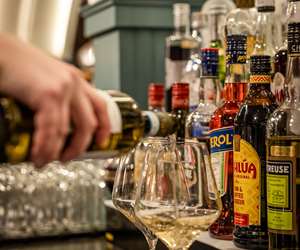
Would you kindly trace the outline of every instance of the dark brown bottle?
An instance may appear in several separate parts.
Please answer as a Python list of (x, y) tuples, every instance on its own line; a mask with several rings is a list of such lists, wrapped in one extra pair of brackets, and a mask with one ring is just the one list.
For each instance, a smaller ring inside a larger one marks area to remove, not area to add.
[(251, 56), (251, 65), (250, 88), (245, 100), (235, 120), (234, 151), (234, 223), (235, 227), (233, 235), (234, 239), (234, 244), (239, 247), (250, 249), (268, 249), (267, 213), (266, 180), (266, 125), (269, 115), (275, 110), (277, 106), (275, 98), (271, 91), (270, 85), (271, 81), (271, 57), (264, 55)]

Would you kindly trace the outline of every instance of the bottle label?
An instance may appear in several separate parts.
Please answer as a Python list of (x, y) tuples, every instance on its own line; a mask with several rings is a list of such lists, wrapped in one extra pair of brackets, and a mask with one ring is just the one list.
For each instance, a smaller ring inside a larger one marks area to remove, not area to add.
[(239, 135), (235, 135), (234, 138), (234, 224), (241, 226), (260, 225), (260, 209), (261, 211), (260, 202), (260, 173), (261, 165), (259, 156), (253, 146), (245, 140), (241, 139)]
[(296, 187), (297, 183), (296, 176), (296, 169), (295, 146), (272, 146), (270, 152), (267, 163), (267, 203), (268, 227), (270, 232), (286, 234), (296, 234)]
[(219, 191), (222, 196), (227, 192), (228, 172), (228, 164), (225, 163), (228, 162), (229, 155), (233, 150), (233, 141), (234, 127), (227, 127), (223, 128), (210, 131), (210, 136), (211, 156), (211, 160), (212, 166), (216, 181), (217, 186)]
[(143, 113), (147, 116), (148, 116), (149, 119), (151, 124), (149, 134), (148, 132), (148, 136), (156, 136), (158, 134), (160, 127), (160, 121), (158, 117), (154, 112), (148, 111), (143, 111)]
[(117, 104), (111, 96), (106, 92), (101, 90), (97, 90), (98, 95), (105, 101), (106, 105), (111, 128), (111, 133), (114, 134), (118, 134), (122, 133), (122, 116), (119, 108)]
[(289, 56), (296, 56), (296, 57), (300, 55), (300, 43), (299, 39), (300, 37), (299, 33), (300, 25), (299, 23), (291, 23), (289, 24), (288, 25), (288, 52)]

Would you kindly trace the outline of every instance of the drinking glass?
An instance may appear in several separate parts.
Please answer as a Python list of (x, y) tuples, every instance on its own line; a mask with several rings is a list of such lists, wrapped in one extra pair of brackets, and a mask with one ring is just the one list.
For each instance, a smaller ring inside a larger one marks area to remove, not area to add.
[(146, 153), (145, 160), (145, 164), (136, 196), (135, 209), (135, 214), (138, 219), (166, 245), (171, 250), (188, 249), (191, 245), (199, 236), (201, 231), (206, 231), (211, 224), (218, 218), (221, 210), (221, 200), (216, 185), (211, 166), (207, 163), (205, 153), (203, 147), (198, 141), (190, 140), (186, 140), (183, 142), (177, 142), (173, 147), (162, 147), (160, 151), (155, 155)]
[(121, 158), (116, 174), (114, 184), (112, 196), (113, 203), (117, 209), (131, 221), (144, 235), (148, 243), (150, 250), (154, 250), (156, 246), (157, 242), (157, 238), (144, 225), (135, 215), (134, 208), (136, 196), (136, 193), (139, 181), (141, 178), (142, 169), (144, 168), (144, 163), (145, 155), (148, 154), (153, 156), (154, 152), (159, 152), (161, 148), (168, 144), (168, 140), (161, 138), (147, 138), (142, 142), (135, 148)]

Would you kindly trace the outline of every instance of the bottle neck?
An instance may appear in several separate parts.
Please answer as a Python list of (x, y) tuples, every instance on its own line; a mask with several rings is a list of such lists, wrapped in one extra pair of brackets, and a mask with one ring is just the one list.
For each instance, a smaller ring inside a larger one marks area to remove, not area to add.
[(259, 12), (257, 20), (256, 31), (257, 29), (256, 37), (256, 41), (254, 50), (253, 54), (256, 55), (269, 55), (273, 57), (275, 54), (274, 33), (273, 35), (274, 19), (274, 12)]
[(300, 106), (300, 57), (296, 57), (290, 56), (288, 58), (287, 72), (287, 76), (286, 83), (287, 83), (286, 88), (287, 91), (285, 101), (291, 104), (298, 106)]
[(185, 14), (180, 14), (174, 15), (174, 19), (175, 35), (180, 36), (190, 36), (190, 18), (189, 14), (183, 13)]
[(248, 86), (247, 65), (248, 64), (227, 64), (226, 77), (224, 91), (224, 97), (225, 101), (243, 102), (244, 98), (245, 98)]
[(221, 99), (221, 85), (220, 81), (218, 77), (208, 77), (202, 76), (200, 79), (199, 98), (200, 104), (212, 104), (217, 105), (217, 103), (219, 103)]
[(265, 75), (259, 74), (261, 75), (255, 74), (257, 75), (252, 75), (251, 74), (249, 83), (250, 87), (249, 89), (253, 91), (254, 90), (266, 90), (271, 91), (271, 86), (270, 86), (272, 79), (270, 74), (263, 74)]

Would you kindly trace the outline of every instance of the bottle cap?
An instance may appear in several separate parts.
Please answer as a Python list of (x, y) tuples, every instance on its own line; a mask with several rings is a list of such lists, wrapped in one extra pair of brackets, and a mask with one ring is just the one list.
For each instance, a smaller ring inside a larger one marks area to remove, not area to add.
[(231, 35), (227, 36), (227, 43), (226, 58), (227, 64), (244, 64), (246, 63), (247, 55), (247, 36), (245, 35)]
[(291, 56), (300, 56), (300, 23), (289, 23), (288, 26), (288, 54)]
[(189, 15), (191, 11), (190, 5), (186, 3), (177, 3), (173, 5), (173, 14), (176, 15), (182, 15), (187, 14)]
[(201, 29), (199, 28), (205, 27), (206, 23), (207, 23), (206, 16), (207, 15), (201, 14), (203, 13), (199, 11), (197, 12), (192, 12), (192, 25), (191, 25), (193, 29)]
[(165, 88), (163, 84), (155, 83), (150, 83), (150, 84), (148, 88), (148, 105), (154, 107), (160, 106), (164, 106), (165, 90)]
[(202, 68), (202, 73), (201, 75), (205, 77), (217, 77), (218, 75), (218, 70), (219, 54), (219, 50), (216, 48), (204, 48), (202, 49), (201, 50), (201, 54), (202, 60), (201, 64)]
[(275, 0), (256, 0), (256, 5), (255, 3), (258, 12), (275, 12)]
[(251, 8), (255, 7), (255, 0), (234, 0), (235, 4), (236, 4), (237, 8)]
[(172, 109), (184, 108), (188, 108), (189, 104), (189, 84), (187, 83), (174, 83), (172, 86)]

